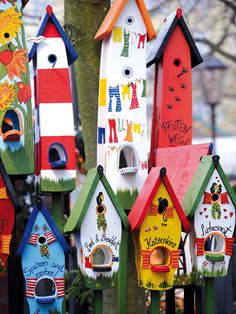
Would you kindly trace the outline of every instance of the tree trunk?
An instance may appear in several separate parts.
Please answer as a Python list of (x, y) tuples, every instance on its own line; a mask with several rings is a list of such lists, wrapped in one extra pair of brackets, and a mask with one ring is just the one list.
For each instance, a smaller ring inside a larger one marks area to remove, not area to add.
[(97, 109), (98, 99), (99, 77), (100, 53), (101, 43), (94, 40), (94, 37), (104, 18), (110, 6), (110, 0), (65, 0), (65, 24), (64, 28), (68, 35), (78, 54), (78, 59), (75, 64), (75, 72), (79, 97), (80, 114), (82, 124), (86, 158), (86, 168), (89, 169), (96, 166), (97, 126)]

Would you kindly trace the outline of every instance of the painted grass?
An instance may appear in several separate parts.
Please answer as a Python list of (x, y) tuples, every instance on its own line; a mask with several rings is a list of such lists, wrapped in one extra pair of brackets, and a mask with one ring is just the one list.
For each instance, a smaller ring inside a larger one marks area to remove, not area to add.
[(58, 181), (53, 181), (49, 179), (42, 179), (41, 177), (40, 186), (40, 190), (43, 192), (65, 192), (74, 190), (76, 187), (76, 180), (75, 178), (66, 180), (61, 179)]
[(34, 159), (33, 152), (32, 150), (31, 155), (23, 146), (18, 150), (14, 152), (13, 152), (8, 148), (2, 152), (1, 150), (0, 152), (1, 156), (6, 169), (7, 173), (11, 175), (23, 175), (30, 174), (34, 173)]
[(119, 201), (124, 209), (131, 209), (138, 195), (138, 190), (136, 189), (131, 192), (128, 190), (118, 190), (116, 194), (117, 197)]
[(102, 274), (97, 277), (96, 279), (88, 276), (87, 275), (83, 276), (83, 280), (85, 285), (89, 288), (95, 290), (106, 290), (110, 288), (114, 288), (116, 286), (118, 277), (118, 272), (114, 272), (110, 277), (103, 276)]

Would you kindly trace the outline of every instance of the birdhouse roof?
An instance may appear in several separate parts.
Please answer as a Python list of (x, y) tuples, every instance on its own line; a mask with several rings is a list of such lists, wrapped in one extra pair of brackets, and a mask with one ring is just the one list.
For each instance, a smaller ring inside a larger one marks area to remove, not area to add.
[(60, 231), (58, 229), (50, 215), (48, 211), (44, 205), (40, 197), (38, 197), (35, 202), (34, 207), (29, 219), (24, 233), (20, 244), (16, 254), (17, 256), (21, 256), (23, 253), (25, 247), (28, 242), (33, 227), (37, 216), (40, 210), (44, 217), (50, 227), (56, 238), (62, 247), (66, 254), (70, 252), (70, 248)]
[(179, 202), (181, 203), (197, 169), (200, 160), (202, 156), (208, 155), (212, 153), (212, 144), (208, 143), (204, 144), (200, 144), (163, 148), (158, 148), (156, 156), (156, 166), (159, 167), (163, 166), (167, 169), (168, 173), (168, 177), (171, 183)]
[(113, 191), (103, 172), (102, 166), (99, 166), (90, 170), (89, 171), (85, 179), (85, 181), (82, 187), (78, 198), (76, 202), (72, 212), (66, 224), (65, 228), (65, 232), (77, 232), (79, 229), (84, 219), (88, 209), (91, 201), (94, 196), (95, 191), (97, 186), (100, 180), (103, 185), (121, 220), (122, 223), (125, 230), (129, 230), (130, 226), (129, 221), (123, 209)]
[[(96, 34), (95, 37), (96, 40), (100, 40), (104, 38), (112, 32), (112, 29), (114, 25), (119, 17), (128, 0), (115, 0), (112, 5), (101, 25)], [(148, 12), (145, 4), (143, 0), (136, 0), (136, 3), (143, 19), (143, 21), (146, 27), (147, 33), (147, 37), (148, 41), (151, 40), (156, 37), (156, 35), (150, 16)]]
[(182, 223), (183, 228), (186, 232), (190, 231), (190, 225), (180, 204), (176, 196), (168, 178), (166, 172), (166, 168), (153, 167), (150, 172), (132, 208), (128, 217), (131, 225), (131, 231), (135, 231), (139, 230), (147, 214), (151, 204), (158, 190), (159, 186), (163, 183), (170, 197)]
[[(53, 14), (53, 9), (49, 4), (46, 9), (46, 12), (39, 27), (38, 34), (37, 32), (37, 37), (42, 36), (43, 36), (45, 30), (48, 24), (50, 23), (54, 25), (57, 31), (64, 42), (66, 49), (68, 60), (68, 64), (70, 65), (77, 59), (78, 55), (66, 34), (64, 30), (61, 26), (54, 13)], [(38, 43), (34, 42), (29, 52), (29, 60), (31, 61), (34, 57), (37, 50)]]
[(5, 167), (1, 158), (0, 156), (0, 172), (6, 187), (6, 189), (9, 195), (14, 207), (17, 208), (18, 206), (17, 196), (16, 195), (15, 190), (7, 173)]
[(194, 214), (197, 208), (201, 198), (214, 171), (216, 169), (225, 187), (234, 206), (236, 206), (236, 197), (234, 192), (219, 162), (220, 157), (216, 155), (214, 156), (205, 156), (201, 158), (199, 165), (192, 180), (191, 184), (188, 189), (182, 202), (182, 206), (184, 209), (187, 216), (191, 218)]
[(147, 67), (148, 67), (155, 63), (158, 63), (162, 57), (165, 48), (176, 26), (179, 25), (185, 37), (185, 38), (189, 45), (191, 54), (191, 62), (192, 68), (199, 64), (203, 61), (199, 51), (189, 30), (186, 24), (182, 14), (182, 9), (178, 7), (177, 11), (172, 14), (168, 17), (166, 19), (152, 46), (152, 48), (147, 59)]

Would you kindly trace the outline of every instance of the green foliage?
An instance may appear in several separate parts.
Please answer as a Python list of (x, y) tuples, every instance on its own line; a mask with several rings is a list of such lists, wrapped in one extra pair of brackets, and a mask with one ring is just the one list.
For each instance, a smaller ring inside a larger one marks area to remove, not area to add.
[(138, 190), (136, 189), (131, 192), (128, 190), (118, 190), (116, 194), (117, 197), (122, 207), (126, 209), (131, 209), (138, 195)]
[(150, 281), (149, 281), (145, 283), (147, 284), (145, 286), (150, 289), (153, 288), (154, 288), (157, 286), (154, 284)]
[[(65, 295), (67, 300), (73, 299), (78, 303), (81, 305), (87, 304), (89, 309), (93, 309), (93, 293), (92, 289), (84, 288), (82, 282), (82, 277), (80, 269), (75, 269), (77, 270), (71, 270), (70, 272), (66, 271), (66, 277), (67, 287)], [(70, 279), (73, 278), (72, 280)]]
[(76, 185), (76, 181), (75, 177), (74, 179), (65, 180), (61, 179), (56, 182), (57, 181), (52, 181), (49, 179), (45, 179), (41, 178), (41, 190), (43, 191), (62, 192), (62, 186), (64, 192), (74, 190)]
[(175, 275), (174, 280), (174, 285), (177, 286), (181, 286), (188, 285), (192, 284), (193, 280), (193, 274), (191, 273), (189, 274)]

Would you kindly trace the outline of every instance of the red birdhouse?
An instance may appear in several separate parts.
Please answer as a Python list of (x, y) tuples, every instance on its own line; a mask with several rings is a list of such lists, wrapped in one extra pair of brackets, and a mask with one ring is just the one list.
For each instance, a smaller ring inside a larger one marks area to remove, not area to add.
[(203, 62), (201, 56), (195, 44), (191, 34), (184, 20), (180, 7), (176, 12), (169, 16), (165, 21), (154, 43), (148, 59), (147, 67), (155, 63), (154, 98), (154, 106), (152, 126), (151, 149), (151, 166), (155, 166), (155, 152), (157, 148), (170, 147), (191, 144), (192, 140), (192, 68)]
[(8, 255), (10, 255), (10, 244), (12, 236), (12, 232), (14, 224), (15, 216), (15, 209), (17, 206), (16, 196), (15, 191), (12, 185), (1, 158), (0, 159), (0, 276), (6, 272)]

